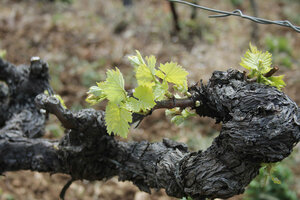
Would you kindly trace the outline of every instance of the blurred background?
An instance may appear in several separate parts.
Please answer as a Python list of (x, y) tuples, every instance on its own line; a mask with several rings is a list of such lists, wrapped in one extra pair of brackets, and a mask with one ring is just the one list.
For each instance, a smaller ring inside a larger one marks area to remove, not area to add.
[[(176, 61), (189, 72), (189, 86), (202, 79), (206, 82), (214, 70), (225, 70), (229, 68), (242, 69), (239, 65), (241, 56), (247, 51), (250, 42), (256, 45), (263, 51), (267, 50), (273, 54), (273, 64), (280, 67), (279, 74), (284, 74), (287, 85), (284, 91), (300, 106), (300, 34), (291, 29), (272, 25), (259, 25), (237, 17), (214, 19), (207, 18), (211, 13), (184, 5), (172, 4), (164, 0), (112, 0), (108, 1), (92, 0), (0, 0), (0, 55), (10, 62), (16, 64), (29, 64), (31, 56), (38, 56), (47, 61), (50, 67), (51, 84), (55, 92), (63, 98), (68, 108), (74, 110), (90, 107), (85, 101), (87, 89), (98, 81), (104, 80), (106, 70), (117, 66), (124, 75), (126, 90), (136, 87), (133, 70), (128, 61), (127, 56), (133, 54), (138, 50), (145, 56), (155, 55), (159, 62)], [(170, 123), (162, 111), (155, 111), (151, 116), (144, 120), (138, 128), (132, 129), (127, 140), (142, 141), (140, 140), (159, 141), (166, 137), (188, 144), (191, 151), (206, 149), (222, 128), (211, 119), (195, 117), (178, 127)], [(5, 177), (0, 177), (0, 200), (47, 200), (58, 199), (60, 190), (69, 179), (68, 176), (56, 174), (52, 175), (26, 171), (7, 173)], [(281, 185), (275, 184), (271, 181), (265, 181), (262, 175), (250, 184), (245, 194), (231, 198), (231, 200), (300, 200), (300, 156), (297, 145), (293, 154), (276, 167), (275, 175), (282, 181)], [(117, 177), (106, 181), (77, 181), (72, 184), (66, 195), (66, 199), (104, 200), (164, 200), (175, 199), (167, 196), (163, 190), (157, 191), (153, 190), (151, 195), (141, 192), (131, 182), (118, 182)], [(230, 11), (240, 9), (246, 14), (274, 20), (290, 20), (293, 24), (300, 25), (300, 0), (271, 0), (267, 1), (249, 0), (194, 0), (194, 2), (207, 7)], [(65, 131), (52, 115), (46, 127), (46, 138), (60, 138)], [(105, 105), (96, 105), (95, 109), (103, 109)]]

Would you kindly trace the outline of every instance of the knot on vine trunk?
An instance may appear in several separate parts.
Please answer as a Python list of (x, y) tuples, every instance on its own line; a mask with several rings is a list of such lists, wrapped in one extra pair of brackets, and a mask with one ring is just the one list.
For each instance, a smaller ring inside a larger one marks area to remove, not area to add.
[(34, 58), (31, 62), (30, 66), (24, 65), (16, 66), (5, 61), (0, 58), (0, 126), (3, 131), (12, 130), (14, 129), (21, 136), (32, 138), (41, 137), (44, 133), (44, 126), (46, 117), (36, 106), (34, 102), (35, 97), (46, 90), (51, 92), (52, 89), (49, 83), (48, 65), (43, 60), (33, 57)]
[(258, 163), (267, 162), (275, 162), (280, 161), (290, 154), (294, 145), (300, 140), (299, 113), (299, 108), (287, 95), (273, 87), (257, 83), (248, 82), (244, 78), (244, 74), (236, 70), (229, 70), (226, 72), (214, 72), (208, 84), (199, 88), (193, 89), (201, 92), (198, 97), (201, 101), (205, 102), (196, 110), (199, 115), (207, 115), (215, 118), (219, 121), (223, 122), (222, 131), (215, 141), (217, 145), (229, 151), (236, 152), (236, 156)]

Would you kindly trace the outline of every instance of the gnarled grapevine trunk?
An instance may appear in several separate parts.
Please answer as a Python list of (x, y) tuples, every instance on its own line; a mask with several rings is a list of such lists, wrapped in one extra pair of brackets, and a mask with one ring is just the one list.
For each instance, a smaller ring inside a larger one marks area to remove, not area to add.
[[(300, 140), (300, 111), (297, 105), (286, 95), (275, 88), (256, 83), (247, 82), (243, 73), (233, 70), (225, 72), (215, 71), (206, 85), (194, 86), (189, 89), (192, 96), (189, 100), (202, 102), (200, 106), (195, 108), (198, 115), (212, 117), (223, 124), (221, 132), (210, 147), (206, 151), (189, 152), (185, 144), (180, 143), (167, 139), (157, 143), (141, 142), (122, 142), (107, 134), (104, 119), (105, 112), (92, 109), (84, 109), (75, 113), (62, 107), (57, 99), (43, 94), (44, 90), (52, 91), (48, 83), (48, 67), (43, 61), (33, 60), (30, 67), (24, 66), (16, 67), (0, 59), (0, 79), (6, 83), (0, 89), (1, 112), (0, 117), (0, 173), (25, 169), (43, 172), (69, 174), (73, 180), (83, 179), (92, 180), (103, 180), (117, 175), (121, 181), (126, 180), (131, 181), (143, 191), (150, 192), (150, 188), (165, 188), (168, 195), (176, 197), (190, 196), (195, 199), (214, 198), (227, 198), (242, 193), (244, 189), (257, 174), (262, 162), (279, 162), (290, 154), (294, 145)], [(57, 116), (67, 131), (60, 141), (37, 138), (42, 135), (46, 119), (45, 110)]]

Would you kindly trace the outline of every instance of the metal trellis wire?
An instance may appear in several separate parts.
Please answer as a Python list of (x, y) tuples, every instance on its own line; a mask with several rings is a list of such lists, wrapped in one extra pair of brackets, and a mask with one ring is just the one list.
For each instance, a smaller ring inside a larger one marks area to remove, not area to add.
[(231, 12), (214, 9), (202, 6), (195, 4), (182, 0), (168, 0), (168, 1), (187, 5), (215, 13), (219, 13), (221, 15), (212, 15), (208, 17), (213, 18), (218, 18), (222, 17), (235, 16), (247, 19), (260, 24), (273, 24), (281, 26), (288, 27), (294, 30), (299, 33), (300, 33), (300, 26), (293, 25), (290, 21), (286, 20), (273, 21), (271, 20), (255, 17), (247, 15), (244, 15), (241, 10), (238, 9)]

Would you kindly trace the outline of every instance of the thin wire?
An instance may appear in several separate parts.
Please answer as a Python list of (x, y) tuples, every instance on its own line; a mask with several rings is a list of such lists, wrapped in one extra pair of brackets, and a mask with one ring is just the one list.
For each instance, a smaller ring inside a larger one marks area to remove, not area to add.
[(208, 17), (213, 18), (218, 18), (232, 16), (236, 16), (247, 19), (260, 24), (273, 24), (277, 25), (291, 28), (297, 32), (300, 33), (300, 27), (298, 26), (293, 25), (290, 21), (286, 20), (280, 21), (274, 21), (266, 19), (256, 17), (245, 15), (243, 14), (241, 10), (238, 9), (231, 12), (214, 9), (202, 6), (195, 4), (182, 0), (169, 0), (167, 1), (178, 3), (187, 5), (201, 9), (212, 12), (219, 13), (221, 14), (219, 15), (212, 15)]

